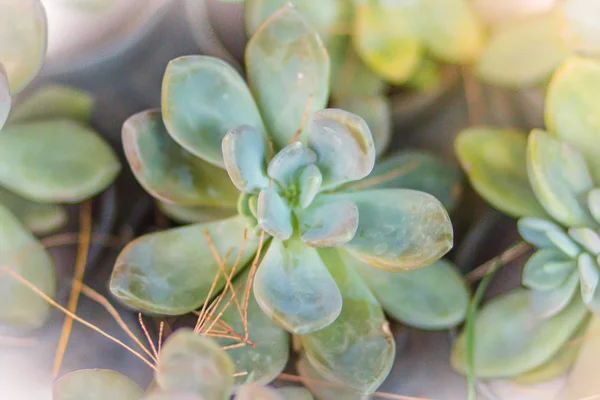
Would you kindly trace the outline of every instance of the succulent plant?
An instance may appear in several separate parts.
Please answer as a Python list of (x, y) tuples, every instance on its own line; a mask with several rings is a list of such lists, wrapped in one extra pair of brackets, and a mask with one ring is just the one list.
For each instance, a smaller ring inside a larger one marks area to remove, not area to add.
[[(47, 86), (38, 90), (12, 107), (12, 97), (33, 79), (41, 67), (45, 55), (47, 30), (44, 9), (39, 1), (11, 1), (2, 2), (0, 9), (2, 45), (0, 49), (0, 265), (11, 268), (30, 281), (51, 297), (55, 290), (54, 268), (50, 256), (31, 233), (44, 234), (61, 227), (66, 221), (67, 213), (59, 203), (76, 203), (89, 198), (106, 188), (115, 178), (120, 169), (120, 164), (113, 151), (93, 130), (86, 126), (93, 102), (89, 95), (65, 86)], [(36, 328), (45, 321), (49, 308), (48, 304), (38, 296), (3, 272), (0, 276), (0, 324), (19, 329)]]
[[(233, 376), (235, 372), (234, 364), (226, 350), (209, 337), (195, 333), (190, 329), (179, 329), (168, 338), (160, 352), (155, 372), (156, 387), (146, 395), (141, 387), (124, 375), (112, 370), (90, 369), (76, 371), (63, 376), (54, 383), (53, 400), (89, 400), (110, 398), (120, 400), (230, 400), (233, 390)], [(304, 387), (288, 387), (275, 389), (254, 383), (241, 386), (236, 392), (234, 399), (239, 400), (263, 399), (268, 400), (313, 400), (311, 395)]]
[[(475, 189), (492, 205), (511, 216), (518, 218), (518, 230), (523, 239), (537, 249), (524, 265), (522, 284), (529, 290), (519, 289), (494, 300), (482, 310), (477, 320), (475, 352), (475, 373), (482, 377), (519, 375), (553, 362), (554, 373), (564, 370), (574, 358), (564, 357), (565, 342), (586, 325), (590, 311), (598, 315), (600, 267), (600, 177), (599, 150), (600, 128), (595, 119), (599, 109), (595, 93), (600, 85), (600, 63), (590, 59), (570, 58), (554, 74), (547, 93), (545, 115), (547, 132), (535, 128), (528, 136), (513, 130), (488, 128), (473, 128), (461, 133), (456, 142), (457, 154)], [(464, 337), (455, 348), (456, 362), (464, 369)], [(559, 360), (563, 364), (556, 369)]]
[[(171, 61), (166, 69), (162, 90), (162, 108), (133, 115), (123, 125), (123, 142), (128, 162), (141, 185), (160, 202), (161, 209), (177, 219), (203, 222), (143, 236), (130, 243), (117, 259), (110, 284), (111, 292), (126, 305), (147, 313), (177, 315), (188, 313), (200, 307), (228, 284), (223, 276), (213, 283), (218, 273), (236, 274), (245, 267), (255, 266), (233, 280), (234, 288), (251, 279), (257, 322), (248, 321), (250, 337), (257, 346), (239, 349), (234, 361), (259, 359), (242, 382), (273, 380), (273, 364), (282, 369), (287, 359), (287, 337), (276, 324), (265, 325), (263, 313), (291, 333), (298, 335), (307, 357), (325, 378), (341, 382), (359, 392), (372, 392), (387, 375), (393, 359), (394, 343), (381, 307), (409, 323), (429, 329), (443, 328), (461, 322), (469, 296), (459, 274), (448, 262), (438, 261), (452, 246), (452, 229), (446, 209), (434, 196), (414, 189), (428, 189), (452, 207), (461, 176), (453, 167), (422, 153), (403, 153), (387, 159), (375, 167), (375, 144), (365, 120), (342, 109), (323, 109), (329, 98), (329, 57), (319, 37), (294, 8), (285, 4), (268, 18), (254, 33), (246, 50), (248, 86), (237, 72), (225, 62), (206, 56), (186, 56)], [(261, 326), (266, 326), (278, 339), (262, 342)], [(241, 324), (240, 315), (231, 307), (228, 324)], [(236, 262), (220, 262), (214, 253), (231, 255)]]

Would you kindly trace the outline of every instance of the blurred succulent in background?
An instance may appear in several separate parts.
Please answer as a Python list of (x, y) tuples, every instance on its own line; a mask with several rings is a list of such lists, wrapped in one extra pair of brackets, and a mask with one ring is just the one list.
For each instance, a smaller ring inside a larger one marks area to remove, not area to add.
[[(61, 227), (66, 221), (67, 215), (65, 209), (56, 203), (76, 203), (91, 197), (109, 186), (120, 170), (120, 164), (111, 148), (92, 130), (86, 126), (93, 101), (88, 95), (64, 86), (50, 86), (40, 89), (11, 108), (12, 99), (38, 72), (44, 60), (47, 30), (44, 9), (39, 1), (11, 1), (3, 1), (0, 7), (0, 34), (2, 38), (0, 56), (0, 264), (15, 271), (50, 296), (54, 295), (56, 285), (53, 265), (48, 253), (30, 232), (44, 234)], [(19, 329), (36, 328), (44, 322), (50, 306), (34, 293), (5, 273), (0, 276), (0, 324)]]
[[(53, 392), (53, 400), (119, 399), (124, 400), (229, 400), (233, 392), (235, 366), (226, 349), (209, 337), (195, 333), (190, 329), (179, 329), (168, 338), (161, 350), (155, 368), (155, 380), (157, 388), (145, 394), (143, 389), (127, 377), (114, 370), (89, 369), (76, 371), (62, 377), (55, 382)], [(270, 400), (312, 400), (311, 394), (304, 387), (288, 387), (275, 389), (254, 383), (241, 386), (233, 399), (240, 400), (265, 399)]]
[[(126, 305), (151, 314), (182, 315), (200, 308), (223, 288), (233, 287), (239, 290), (249, 281), (254, 289), (242, 303), (250, 315), (225, 307), (222, 317), (231, 326), (245, 327), (247, 335), (256, 344), (230, 352), (236, 366), (243, 365), (248, 374), (239, 381), (271, 381), (288, 361), (287, 336), (281, 327), (298, 336), (307, 358), (324, 378), (342, 383), (358, 392), (372, 393), (391, 369), (395, 347), (382, 307), (395, 317), (421, 328), (436, 329), (456, 325), (463, 319), (469, 295), (458, 272), (446, 261), (436, 261), (452, 247), (453, 232), (446, 209), (434, 196), (414, 189), (427, 189), (452, 208), (460, 188), (460, 171), (424, 153), (401, 153), (375, 166), (375, 144), (365, 120), (342, 109), (323, 109), (329, 98), (330, 59), (320, 38), (293, 7), (284, 4), (255, 31), (246, 49), (247, 84), (230, 65), (206, 55), (181, 57), (170, 62), (163, 78), (162, 109), (132, 115), (123, 126), (123, 142), (128, 162), (141, 185), (160, 202), (162, 210), (179, 221), (202, 222), (143, 236), (130, 243), (117, 259), (110, 284), (111, 292)], [(228, 276), (236, 274), (248, 267), (230, 283)]]
[(332, 105), (354, 113), (362, 117), (370, 127), (375, 141), (377, 153), (381, 153), (390, 139), (390, 104), (385, 94), (389, 84), (420, 90), (434, 90), (442, 81), (444, 63), (461, 64), (471, 63), (478, 57), (483, 41), (483, 32), (470, 3), (463, 0), (427, 0), (396, 2), (381, 0), (330, 0), (322, 1), (300, 0), (245, 0), (246, 27), (250, 36), (273, 11), (286, 2), (293, 3), (319, 33), (331, 56), (331, 95)]
[[(600, 294), (598, 287), (600, 272), (600, 127), (597, 121), (600, 109), (596, 94), (600, 86), (600, 63), (590, 59), (570, 58), (555, 73), (550, 83), (546, 99), (545, 118), (547, 132), (535, 129), (528, 136), (515, 130), (487, 128), (471, 128), (461, 133), (456, 142), (457, 154), (475, 189), (495, 207), (518, 219), (518, 230), (523, 239), (537, 248), (524, 266), (522, 283), (529, 290), (519, 289), (491, 301), (479, 314), (475, 332), (475, 375), (482, 377), (501, 377), (525, 374), (530, 379), (543, 379), (556, 375), (570, 366), (577, 352), (576, 347), (564, 344), (586, 326), (590, 311), (599, 314)], [(465, 370), (464, 337), (455, 345), (454, 360), (460, 370)]]

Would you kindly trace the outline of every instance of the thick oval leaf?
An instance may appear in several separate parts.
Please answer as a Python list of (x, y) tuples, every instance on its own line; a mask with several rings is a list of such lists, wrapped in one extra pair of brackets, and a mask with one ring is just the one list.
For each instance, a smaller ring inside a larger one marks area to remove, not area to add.
[(48, 32), (46, 14), (42, 2), (38, 0), (3, 0), (0, 4), (0, 36), (2, 40), (0, 47), (0, 60), (4, 64), (10, 83), (10, 91), (15, 95), (25, 87), (38, 73), (45, 59), (47, 46), (47, 36)]
[(163, 123), (160, 111), (144, 111), (128, 118), (123, 125), (122, 134), (123, 145), (127, 159), (136, 178), (149, 193), (160, 200), (181, 205), (194, 206), (219, 206), (232, 207), (236, 205), (239, 193), (236, 187), (232, 184), (227, 172), (195, 156), (183, 148), (176, 142), (169, 135)]
[(313, 164), (308, 166), (303, 170), (298, 179), (297, 186), (299, 191), (298, 200), (298, 206), (303, 209), (308, 207), (311, 204), (318, 193), (323, 179), (322, 175), (319, 169), (316, 165)]
[(157, 205), (161, 212), (176, 222), (183, 224), (198, 223), (216, 221), (226, 219), (235, 216), (237, 212), (236, 208), (214, 207), (207, 207), (183, 206), (165, 202), (157, 201)]
[(406, 152), (402, 151), (388, 157), (377, 163), (369, 176), (364, 179), (344, 188), (346, 190), (369, 189), (390, 189), (399, 188), (417, 190), (430, 194), (437, 198), (449, 212), (453, 210), (461, 195), (464, 177), (459, 167), (440, 158), (426, 153), (411, 151)]
[(480, 57), (475, 67), (475, 71), (481, 78), (494, 84), (520, 87), (534, 85), (549, 77), (554, 70), (568, 55), (569, 51), (560, 34), (560, 29), (553, 15), (549, 14), (532, 18), (518, 19), (506, 24), (494, 33)]
[(285, 400), (313, 400), (313, 397), (307, 389), (303, 387), (285, 387), (283, 388), (276, 389), (277, 394), (278, 394)]
[(237, 126), (245, 124), (255, 127), (259, 132), (264, 133), (264, 127), (255, 102), (242, 77), (227, 63), (214, 57), (204, 56), (185, 56), (170, 61), (163, 78), (161, 102), (164, 122), (171, 136), (184, 148), (199, 157), (218, 166), (224, 167), (221, 143), (226, 133)]
[(159, 356), (155, 378), (161, 389), (169, 391), (177, 391), (195, 393), (207, 399), (226, 400), (230, 398), (233, 382), (234, 366), (226, 351), (221, 348), (212, 338), (198, 334), (187, 328), (178, 330), (169, 337), (162, 348)]
[(600, 254), (600, 238), (596, 232), (592, 229), (588, 228), (580, 228), (569, 228), (568, 233), (569, 237), (573, 240), (585, 250), (592, 254), (596, 255)]
[(316, 31), (310, 27), (291, 3), (286, 3), (275, 12), (260, 26), (247, 45), (245, 56), (249, 85), (256, 99), (269, 131), (273, 139), (276, 149), (284, 148), (300, 129), (305, 130), (307, 126), (302, 126), (303, 119), (312, 115), (312, 113), (325, 107), (329, 96), (329, 77), (330, 67), (328, 54)]
[(0, 63), (0, 129), (2, 129), (9, 115), (11, 108), (11, 97), (9, 84), (8, 77), (2, 63)]
[(557, 249), (553, 248), (545, 248), (535, 252), (528, 260), (524, 266), (522, 282), (524, 285), (537, 290), (548, 290), (559, 286), (564, 283), (567, 278), (577, 267), (576, 262)]
[(292, 239), (285, 242), (278, 240), (273, 240), (258, 268), (253, 284), (254, 294), (258, 303), (265, 313), (281, 326), (294, 334), (304, 334), (321, 329), (332, 323), (338, 316), (342, 307), (342, 300), (339, 290), (328, 269), (315, 249), (307, 246), (297, 239)]
[[(9, 268), (37, 287), (41, 291), (49, 296), (54, 296), (56, 287), (54, 267), (48, 253), (43, 247), (7, 209), (0, 204), (0, 265)], [(50, 307), (47, 302), (29, 288), (25, 286), (6, 273), (0, 273), (0, 324), (6, 324), (20, 328), (31, 329), (39, 327), (44, 323), (49, 313)]]
[(317, 371), (326, 379), (365, 394), (373, 392), (387, 376), (393, 364), (395, 353), (395, 343), (387, 321), (377, 301), (357, 274), (345, 264), (337, 250), (332, 248), (325, 248), (318, 251), (336, 282), (342, 295), (343, 305), (340, 315), (332, 324), (325, 328), (300, 337), (301, 342), (308, 358)]
[(352, 266), (356, 270), (387, 313), (396, 319), (406, 324), (422, 329), (444, 329), (458, 324), (464, 320), (469, 301), (469, 292), (461, 275), (453, 264), (445, 260), (439, 260), (430, 265), (413, 271), (403, 272), (389, 272), (374, 268), (358, 260), (354, 260), (351, 255), (344, 258), (347, 264)]
[(353, 200), (358, 207), (359, 223), (357, 231), (353, 239), (343, 246), (357, 258), (375, 267), (391, 271), (404, 271), (414, 269), (428, 265), (442, 257), (453, 246), (453, 231), (449, 216), (439, 201), (429, 194), (407, 189), (380, 189), (355, 192), (323, 195), (329, 202), (345, 199)]
[(327, 197), (317, 197), (310, 207), (297, 215), (302, 241), (306, 244), (312, 247), (327, 247), (338, 246), (347, 243), (354, 237), (358, 227), (359, 218), (358, 209), (355, 203), (348, 199), (331, 202), (327, 202)]
[(75, 122), (64, 120), (45, 121), (12, 125), (3, 129), (0, 133), (0, 184), (23, 197), (40, 202), (58, 202), (77, 203), (96, 194), (111, 184), (120, 170), (120, 164), (112, 149), (101, 138), (97, 133)]
[[(247, 323), (248, 337), (254, 345), (247, 345), (228, 349), (227, 353), (232, 360), (236, 371), (247, 371), (246, 375), (235, 377), (234, 382), (237, 386), (249, 383), (267, 384), (276, 378), (279, 373), (283, 371), (289, 356), (289, 335), (266, 315), (259, 306), (252, 292), (249, 297)], [(239, 334), (244, 335), (244, 322), (234, 302), (226, 307), (232, 295), (230, 290), (220, 304), (220, 306), (213, 314), (218, 315), (224, 310), (220, 319), (228, 324), (231, 329)], [(239, 299), (249, 277), (249, 269), (248, 268), (233, 280), (233, 285)], [(215, 340), (222, 346), (238, 344), (240, 340), (216, 337)]]
[(241, 191), (251, 193), (258, 193), (260, 190), (269, 186), (269, 180), (266, 174), (266, 167), (267, 159), (265, 142), (260, 132), (254, 127), (247, 125), (241, 125), (229, 131), (223, 139), (222, 146), (223, 158), (227, 172), (234, 185)]
[[(141, 236), (124, 248), (116, 261), (110, 283), (110, 290), (120, 301), (133, 308), (158, 314), (177, 315), (189, 312), (199, 307), (206, 301), (212, 284), (219, 270), (219, 264), (212, 254), (205, 233), (209, 235), (220, 256), (224, 257), (229, 250), (235, 256), (239, 253), (244, 233), (247, 226), (242, 216), (226, 220), (194, 225)], [(247, 237), (237, 270), (241, 270), (254, 256), (257, 250), (259, 239), (248, 229)], [(223, 269), (228, 273), (232, 270), (235, 260), (232, 255)], [(224, 285), (225, 281), (221, 274), (213, 294), (217, 294)]]
[(561, 23), (561, 31), (566, 42), (575, 52), (595, 56), (600, 55), (600, 30), (597, 21), (598, 15), (600, 15), (600, 3), (593, 0), (562, 0), (557, 5), (557, 13)]
[(378, 156), (384, 153), (391, 139), (391, 104), (387, 97), (380, 95), (365, 97), (345, 97), (335, 101), (336, 107), (357, 115), (364, 119), (369, 128), (372, 135), (376, 154)]
[(15, 105), (11, 113), (9, 121), (11, 123), (30, 121), (38, 121), (50, 119), (66, 119), (78, 121), (85, 123), (89, 122), (95, 99), (88, 93), (70, 86), (52, 84), (47, 86), (42, 87), (31, 94), (21, 102)]
[(17, 218), (32, 232), (41, 235), (46, 234), (62, 227), (67, 221), (68, 216), (66, 210), (62, 207), (55, 204), (39, 203), (30, 201), (7, 190), (0, 187), (0, 204), (9, 209), (12, 214)]
[(596, 224), (587, 208), (586, 194), (594, 185), (585, 161), (582, 155), (570, 146), (540, 130), (533, 130), (529, 136), (528, 143), (527, 168), (532, 187), (539, 201), (548, 213), (559, 222), (567, 226), (587, 226), (594, 227)]
[(52, 396), (53, 400), (104, 400), (108, 399), (121, 400), (141, 400), (144, 396), (144, 390), (136, 383), (124, 375), (116, 371), (104, 369), (84, 369), (72, 372), (61, 377), (54, 383)]
[[(324, 2), (316, 2), (313, 0), (294, 0), (293, 3), (299, 12), (317, 31), (324, 42), (327, 42), (330, 36), (335, 35), (340, 29), (348, 10), (349, 6), (348, 2), (344, 0), (331, 0)], [(245, 15), (246, 29), (249, 36), (253, 35), (264, 21), (274, 12), (279, 8), (289, 2), (289, 0), (246, 0), (245, 9)]]
[(484, 36), (483, 27), (469, 0), (420, 0), (419, 5), (419, 35), (428, 49), (435, 57), (450, 63), (468, 63), (476, 60), (484, 45)]
[(274, 189), (268, 188), (261, 191), (258, 197), (256, 215), (258, 227), (266, 232), (270, 235), (282, 240), (286, 240), (290, 238), (293, 232), (292, 217), (291, 210), (286, 202)]
[(543, 218), (548, 215), (540, 205), (530, 185), (527, 173), (527, 137), (521, 132), (507, 129), (487, 128), (471, 128), (461, 132), (455, 142), (455, 152), (472, 185), (479, 194), (496, 208), (513, 217), (538, 217)]
[[(331, 58), (331, 94), (334, 103), (337, 107), (338, 102), (349, 101), (355, 98), (369, 98), (382, 96), (387, 91), (387, 85), (381, 76), (375, 71), (368, 67), (359, 56), (352, 45), (352, 36), (337, 36), (336, 41), (330, 40), (327, 47)], [(345, 23), (351, 26), (349, 21)], [(343, 106), (338, 108), (346, 109)], [(355, 112), (352, 109), (347, 111)]]
[(563, 283), (556, 287), (544, 290), (539, 290), (535, 289), (530, 291), (529, 306), (535, 316), (541, 318), (548, 318), (558, 313), (568, 306), (569, 303), (576, 293), (579, 286), (579, 274), (577, 269), (573, 269)]
[(555, 73), (549, 85), (545, 102), (544, 119), (548, 131), (571, 145), (583, 154), (589, 164), (591, 173), (597, 185), (600, 185), (600, 122), (597, 118), (600, 103), (596, 94), (600, 89), (600, 64), (594, 60), (573, 57), (568, 59)]
[(600, 278), (599, 264), (596, 258), (596, 260), (588, 254), (584, 253), (579, 256), (577, 262), (580, 278), (580, 283), (581, 295), (585, 304), (594, 312), (600, 311), (600, 294), (598, 289)]
[(268, 168), (268, 176), (278, 182), (280, 186), (284, 189), (296, 184), (300, 175), (304, 168), (315, 163), (317, 159), (317, 155), (311, 150), (298, 141), (294, 141), (286, 146), (275, 155), (269, 163)]
[(324, 109), (316, 112), (309, 124), (308, 146), (317, 153), (317, 164), (323, 176), (323, 188), (331, 188), (344, 183), (361, 179), (369, 175), (375, 165), (376, 153), (372, 135), (369, 128), (364, 120), (358, 116), (339, 109)]
[(241, 387), (236, 393), (235, 400), (287, 400), (287, 398), (280, 396), (276, 390), (265, 386), (250, 384)]
[[(306, 379), (304, 383), (315, 396), (319, 400), (366, 400), (370, 399), (370, 395), (362, 395), (348, 388), (344, 385), (326, 381), (316, 370), (310, 363), (305, 354), (303, 352), (296, 364), (296, 369), (300, 377)], [(326, 382), (326, 384), (319, 384), (319, 382)]]
[(353, 43), (356, 51), (365, 63), (387, 81), (394, 84), (402, 84), (412, 75), (421, 60), (424, 49), (418, 37), (418, 28), (416, 24), (416, 18), (418, 11), (418, 6), (413, 2), (390, 2), (358, 1), (356, 3)]
[(517, 229), (522, 238), (529, 243), (539, 248), (552, 248), (556, 246), (549, 236), (553, 233), (565, 235), (564, 229), (557, 224), (547, 219), (535, 218), (520, 218), (517, 223)]
[[(588, 313), (579, 296), (575, 296), (574, 300), (561, 312), (547, 319), (536, 318), (529, 307), (529, 291), (524, 289), (516, 289), (508, 293), (498, 296), (483, 307), (478, 314), (475, 324), (474, 359), (474, 373), (476, 377), (483, 378), (508, 377), (519, 375), (543, 364), (553, 357), (584, 321)], [(463, 374), (466, 370), (466, 345), (464, 331), (453, 345), (451, 360), (453, 366)]]
[(587, 196), (588, 208), (590, 212), (596, 221), (600, 224), (600, 188), (594, 188), (589, 192)]

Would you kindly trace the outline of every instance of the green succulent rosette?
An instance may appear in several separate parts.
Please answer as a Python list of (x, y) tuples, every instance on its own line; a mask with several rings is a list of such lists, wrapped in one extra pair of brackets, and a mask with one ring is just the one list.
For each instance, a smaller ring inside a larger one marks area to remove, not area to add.
[[(565, 343), (584, 327), (591, 312), (599, 313), (600, 295), (598, 288), (600, 276), (600, 149), (600, 126), (596, 121), (600, 107), (595, 94), (600, 85), (600, 64), (592, 59), (570, 58), (557, 70), (550, 83), (546, 100), (545, 119), (547, 131), (535, 129), (527, 136), (519, 131), (490, 128), (474, 128), (462, 132), (456, 142), (457, 154), (475, 189), (496, 208), (518, 219), (518, 230), (523, 239), (534, 246), (535, 251), (524, 266), (522, 283), (526, 288), (493, 300), (480, 312), (476, 325), (475, 374), (482, 377), (498, 377), (522, 375), (541, 368), (552, 370), (552, 374), (537, 374), (544, 378), (560, 373), (569, 367), (574, 358), (562, 356), (568, 347)], [(455, 346), (455, 363), (464, 371), (464, 337)]]
[[(221, 266), (227, 274), (237, 267), (234, 286), (248, 279), (248, 267), (255, 258), (258, 263), (251, 298), (256, 322), (249, 321), (249, 334), (255, 349), (242, 349), (233, 357), (236, 364), (245, 362), (249, 374), (236, 380), (236, 384), (270, 381), (284, 367), (288, 356), (286, 331), (298, 335), (308, 358), (325, 378), (346, 384), (357, 392), (372, 393), (391, 369), (395, 346), (383, 312), (427, 329), (441, 329), (463, 320), (469, 295), (454, 265), (438, 260), (452, 247), (452, 225), (442, 202), (452, 208), (460, 191), (461, 173), (454, 167), (423, 153), (399, 153), (375, 166), (376, 145), (365, 120), (342, 109), (324, 109), (329, 99), (329, 56), (317, 33), (292, 6), (284, 5), (269, 17), (250, 39), (246, 52), (247, 82), (227, 63), (208, 56), (185, 56), (170, 62), (164, 75), (161, 110), (146, 111), (130, 117), (123, 126), (123, 142), (128, 162), (141, 185), (160, 202), (161, 209), (178, 220), (198, 223), (143, 236), (126, 246), (116, 262), (110, 284), (111, 292), (126, 305), (150, 314), (179, 315), (196, 310), (226, 285), (222, 277), (211, 291), (214, 278), (221, 269), (206, 238), (219, 254), (238, 254), (238, 259)], [(228, 324), (242, 325), (233, 309), (224, 314)]]

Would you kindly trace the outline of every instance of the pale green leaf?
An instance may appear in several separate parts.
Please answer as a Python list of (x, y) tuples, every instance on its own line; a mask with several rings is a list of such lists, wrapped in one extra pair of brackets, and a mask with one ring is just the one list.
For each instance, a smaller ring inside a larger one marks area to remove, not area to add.
[(62, 207), (56, 204), (40, 203), (31, 201), (0, 187), (0, 204), (9, 209), (12, 214), (18, 219), (31, 231), (36, 234), (43, 235), (49, 233), (62, 227), (67, 221), (68, 216), (66, 210)]
[(141, 400), (144, 396), (144, 391), (139, 385), (124, 375), (116, 371), (105, 369), (83, 369), (72, 372), (61, 377), (54, 383), (52, 396), (53, 400), (104, 400), (108, 399), (115, 400)]

